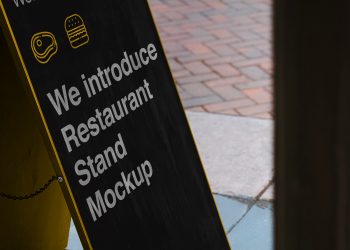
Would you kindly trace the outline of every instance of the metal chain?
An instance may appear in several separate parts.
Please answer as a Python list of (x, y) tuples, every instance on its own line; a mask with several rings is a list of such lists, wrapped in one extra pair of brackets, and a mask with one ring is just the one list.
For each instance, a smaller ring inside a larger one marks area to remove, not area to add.
[(57, 180), (58, 182), (62, 182), (63, 180), (63, 178), (62, 177), (52, 176), (51, 179), (48, 180), (46, 184), (45, 184), (39, 189), (35, 191), (35, 192), (28, 195), (20, 196), (18, 196), (7, 194), (0, 192), (0, 198), (3, 198), (11, 200), (26, 200), (31, 199), (37, 196), (42, 193), (51, 185), (53, 181)]

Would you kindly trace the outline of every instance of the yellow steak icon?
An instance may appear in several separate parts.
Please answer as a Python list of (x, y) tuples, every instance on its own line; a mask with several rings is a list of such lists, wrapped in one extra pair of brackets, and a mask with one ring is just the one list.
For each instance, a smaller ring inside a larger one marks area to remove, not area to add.
[(83, 20), (82, 17), (77, 14), (74, 14), (66, 18), (65, 23), (65, 29), (71, 45), (74, 49), (78, 48), (85, 44), (89, 43), (89, 37)]
[(51, 58), (51, 57), (57, 53), (58, 48), (56, 40), (53, 34), (45, 31), (46, 32), (40, 32), (33, 35), (31, 41), (31, 46), (34, 56), (39, 63), (46, 64)]

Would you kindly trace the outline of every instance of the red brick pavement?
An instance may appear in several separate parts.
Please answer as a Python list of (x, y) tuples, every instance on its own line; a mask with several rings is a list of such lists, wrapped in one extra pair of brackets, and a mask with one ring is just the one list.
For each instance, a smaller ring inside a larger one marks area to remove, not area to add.
[(192, 110), (271, 119), (272, 101), (271, 75), (272, 71), (271, 52), (271, 0), (149, 0), (151, 8), (179, 91), (183, 104), (186, 109)]

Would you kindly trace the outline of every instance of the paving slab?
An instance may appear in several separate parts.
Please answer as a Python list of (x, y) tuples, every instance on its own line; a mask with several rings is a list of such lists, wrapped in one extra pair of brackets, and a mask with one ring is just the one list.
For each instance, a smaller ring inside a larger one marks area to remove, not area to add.
[(249, 212), (241, 221), (232, 231), (228, 236), (231, 246), (232, 250), (273, 250), (273, 210), (271, 204), (266, 203), (262, 206), (255, 205)]
[(187, 111), (188, 119), (212, 190), (215, 193), (227, 195), (232, 197), (255, 198), (269, 183), (272, 179), (272, 138), (273, 122), (268, 120), (208, 113)]

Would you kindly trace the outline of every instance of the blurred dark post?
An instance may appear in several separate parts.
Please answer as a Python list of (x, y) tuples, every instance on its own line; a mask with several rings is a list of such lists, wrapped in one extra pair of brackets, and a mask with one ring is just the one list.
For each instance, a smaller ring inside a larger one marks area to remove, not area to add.
[(276, 170), (276, 250), (346, 250), (350, 249), (350, 206), (349, 202), (350, 186), (350, 25), (350, 0), (322, 1), (288, 0), (275, 0), (274, 7), (275, 96), (276, 118), (275, 142), (276, 154), (275, 162)]

